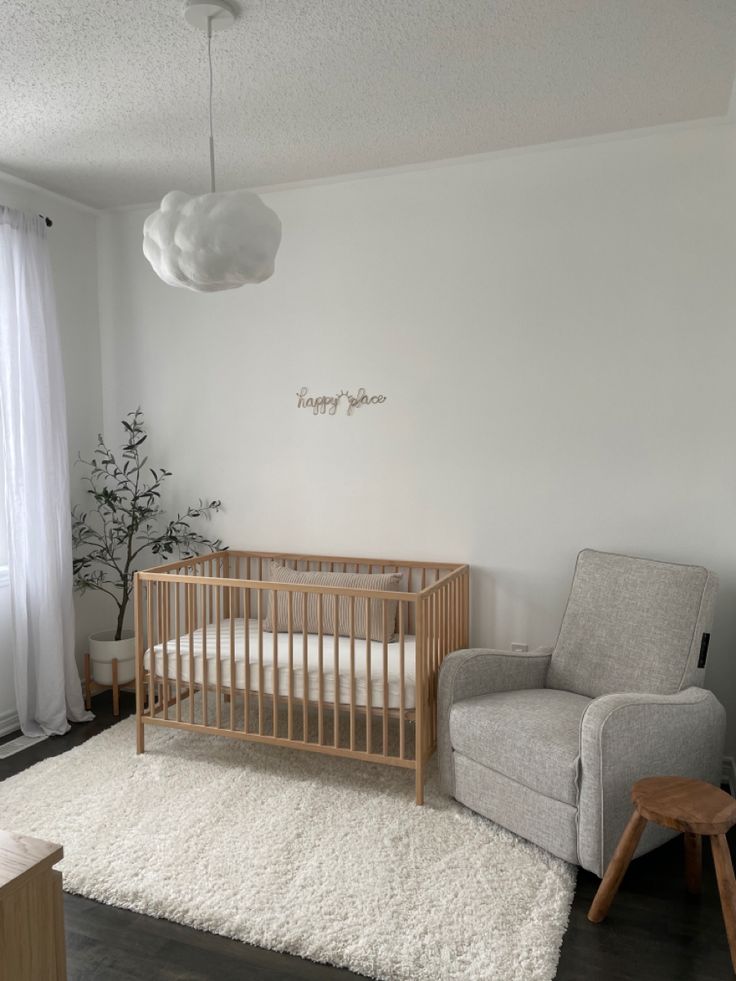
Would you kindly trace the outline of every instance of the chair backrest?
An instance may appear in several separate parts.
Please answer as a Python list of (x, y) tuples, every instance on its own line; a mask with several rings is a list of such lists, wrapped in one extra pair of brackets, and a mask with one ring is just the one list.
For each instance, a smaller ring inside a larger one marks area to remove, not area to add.
[(547, 687), (571, 691), (591, 697), (617, 692), (673, 693), (691, 685), (702, 684), (707, 646), (718, 585), (717, 577), (703, 567), (668, 563), (584, 549), (578, 556), (570, 595), (551, 661), (546, 683)]

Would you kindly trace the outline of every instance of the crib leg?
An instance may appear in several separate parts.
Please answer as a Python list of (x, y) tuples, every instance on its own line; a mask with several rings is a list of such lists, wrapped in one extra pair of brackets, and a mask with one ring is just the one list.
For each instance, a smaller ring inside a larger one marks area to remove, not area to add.
[(424, 805), (424, 786), (423, 763), (420, 757), (416, 759), (416, 769), (415, 773), (416, 779), (415, 783), (416, 805)]
[(139, 661), (137, 659), (136, 664), (135, 691), (135, 710), (136, 732), (136, 753), (141, 755), (144, 751), (144, 728), (142, 719), (144, 710), (145, 677)]

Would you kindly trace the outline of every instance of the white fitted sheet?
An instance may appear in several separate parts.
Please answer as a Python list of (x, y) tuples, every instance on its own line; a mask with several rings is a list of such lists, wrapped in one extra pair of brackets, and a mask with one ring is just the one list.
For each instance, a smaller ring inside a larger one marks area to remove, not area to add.
[[(288, 633), (273, 633), (263, 630), (263, 693), (272, 694), (277, 673), (279, 695), (287, 696), (289, 683), (288, 654)], [(208, 685), (215, 685), (216, 679), (217, 624), (193, 631), (194, 683), (204, 684), (203, 649), (206, 640)], [(382, 709), (384, 702), (384, 651), (382, 642), (371, 641), (371, 705)], [(387, 645), (388, 708), (400, 708), (400, 642), (396, 640)], [(368, 693), (367, 641), (355, 638), (355, 705), (366, 706)], [(415, 636), (407, 635), (404, 639), (404, 709), (415, 708)], [(246, 646), (246, 620), (233, 618), (235, 661), (235, 688), (242, 691), (246, 688), (245, 650)], [(339, 702), (347, 705), (351, 702), (350, 638), (340, 636), (338, 643)], [(307, 698), (315, 703), (319, 697), (319, 635), (307, 634)], [(257, 619), (247, 622), (249, 654), (248, 690), (259, 692), (259, 628)], [(323, 701), (334, 701), (335, 687), (334, 655), (335, 637), (324, 635), (323, 640)], [(304, 691), (303, 634), (293, 633), (293, 696), (301, 700)], [(225, 618), (220, 624), (221, 685), (229, 688), (231, 681), (230, 644), (231, 621)], [(180, 678), (183, 683), (190, 680), (189, 634), (183, 634), (179, 640), (181, 657)], [(176, 638), (166, 644), (168, 660), (167, 675), (172, 682), (176, 680)], [(163, 644), (154, 646), (154, 671), (159, 678), (164, 674)], [(149, 648), (143, 657), (146, 670), (150, 669), (151, 653)], [(276, 659), (274, 655), (274, 635), (277, 641)], [(273, 667), (277, 659), (278, 672)]]

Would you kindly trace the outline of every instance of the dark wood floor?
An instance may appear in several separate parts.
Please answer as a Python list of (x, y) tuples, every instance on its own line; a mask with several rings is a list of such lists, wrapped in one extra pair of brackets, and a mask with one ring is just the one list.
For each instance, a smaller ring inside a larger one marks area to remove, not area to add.
[[(632, 864), (606, 923), (594, 927), (585, 917), (599, 880), (587, 872), (580, 872), (569, 925), (563, 944), (557, 981), (724, 981), (733, 977), (710, 856), (706, 855), (702, 897), (692, 898), (684, 890), (680, 838)], [(66, 894), (65, 909), (70, 981), (326, 981), (355, 978), (352, 973), (251, 946)], [(0, 763), (0, 780), (50, 756), (60, 754), (96, 735), (113, 722), (109, 692), (95, 697), (95, 722), (74, 726), (67, 736), (49, 739)], [(124, 715), (132, 710), (132, 696), (121, 696)]]

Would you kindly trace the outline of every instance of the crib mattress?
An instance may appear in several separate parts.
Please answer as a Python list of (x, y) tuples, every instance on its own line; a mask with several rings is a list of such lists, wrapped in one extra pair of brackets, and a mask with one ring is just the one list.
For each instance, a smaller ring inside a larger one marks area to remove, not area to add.
[[(259, 642), (258, 620), (233, 619), (235, 659), (235, 688), (242, 691), (246, 689), (246, 634), (249, 648), (248, 691), (258, 692), (260, 685), (258, 648)], [(263, 694), (274, 694), (274, 681), (278, 681), (278, 695), (287, 696), (289, 689), (288, 647), (289, 636), (286, 632), (274, 634), (263, 630)], [(207, 684), (214, 685), (216, 681), (216, 623), (193, 631), (194, 684), (204, 684), (204, 663), (203, 650), (206, 642)], [(384, 704), (383, 642), (371, 641), (370, 690), (372, 707), (382, 708)], [(339, 702), (349, 706), (351, 700), (350, 637), (337, 637)], [(368, 699), (367, 641), (355, 638), (355, 706), (367, 706)], [(400, 642), (395, 641), (387, 645), (388, 708), (400, 709)], [(324, 635), (322, 639), (323, 687), (321, 696), (326, 703), (334, 701), (336, 684), (334, 667), (335, 637)], [(404, 639), (404, 709), (415, 708), (415, 636), (407, 635)], [(307, 634), (307, 699), (314, 702), (319, 700), (319, 635)], [(293, 696), (296, 701), (304, 698), (304, 635), (293, 633)], [(230, 645), (231, 621), (225, 618), (220, 624), (221, 685), (229, 688), (231, 681)], [(181, 636), (179, 641), (181, 657), (180, 678), (183, 683), (190, 681), (190, 638), (188, 633)], [(168, 661), (167, 674), (172, 683), (176, 678), (176, 638), (166, 643)], [(164, 660), (163, 643), (153, 648), (155, 674), (163, 678)], [(150, 670), (151, 652), (149, 648), (143, 657), (146, 670)], [(277, 643), (275, 656), (274, 635)]]

